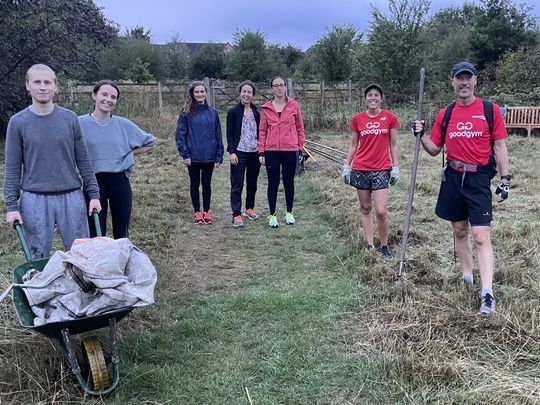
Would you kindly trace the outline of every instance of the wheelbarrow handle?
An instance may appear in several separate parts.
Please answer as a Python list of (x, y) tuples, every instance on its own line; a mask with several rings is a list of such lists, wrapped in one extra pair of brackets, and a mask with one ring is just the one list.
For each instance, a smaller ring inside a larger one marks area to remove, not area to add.
[(97, 209), (94, 208), (92, 212), (92, 216), (94, 223), (95, 228), (97, 237), (98, 236), (103, 236), (102, 233), (99, 217)]
[(13, 222), (13, 226), (16, 231), (23, 250), (24, 252), (25, 257), (28, 262), (31, 262), (33, 259), (29, 249), (28, 244), (24, 235), (23, 227), (22, 227), (21, 223), (17, 220)]

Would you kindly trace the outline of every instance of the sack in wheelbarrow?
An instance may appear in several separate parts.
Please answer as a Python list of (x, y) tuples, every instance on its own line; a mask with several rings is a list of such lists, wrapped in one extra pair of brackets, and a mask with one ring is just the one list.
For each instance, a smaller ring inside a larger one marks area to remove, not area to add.
[(69, 252), (57, 251), (49, 260), (42, 272), (35, 272), (26, 275), (31, 279), (25, 282), (24, 291), (32, 310), (36, 316), (33, 325), (38, 326), (46, 323), (66, 321), (89, 317), (129, 308), (149, 305), (154, 302), (154, 290), (157, 279), (156, 271), (149, 258), (126, 238), (114, 240), (106, 237), (76, 240)]

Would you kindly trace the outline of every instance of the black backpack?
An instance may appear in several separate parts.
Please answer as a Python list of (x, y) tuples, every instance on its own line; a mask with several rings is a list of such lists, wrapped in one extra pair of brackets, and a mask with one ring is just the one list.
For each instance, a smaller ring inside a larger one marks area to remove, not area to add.
[[(491, 136), (493, 127), (493, 120), (494, 114), (493, 103), (488, 100), (482, 99), (484, 115), (488, 124), (489, 132)], [(456, 102), (454, 101), (446, 107), (443, 119), (441, 131), (442, 132), (443, 146), (444, 148), (446, 134), (449, 122)], [(493, 150), (493, 140), (492, 142), (492, 152), (489, 159), (487, 164), (485, 166), (481, 166), (479, 170), (487, 171), (491, 179), (495, 176), (497, 172), (496, 167), (496, 161), (495, 156)], [(445, 165), (444, 151), (443, 153), (443, 168)]]

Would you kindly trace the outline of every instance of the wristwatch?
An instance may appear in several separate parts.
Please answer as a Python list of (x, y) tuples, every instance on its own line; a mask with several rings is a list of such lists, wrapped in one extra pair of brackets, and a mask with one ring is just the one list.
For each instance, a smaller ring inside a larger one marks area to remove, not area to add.
[(512, 177), (512, 175), (503, 175), (499, 177), (501, 178), (499, 179), (504, 180), (511, 181)]

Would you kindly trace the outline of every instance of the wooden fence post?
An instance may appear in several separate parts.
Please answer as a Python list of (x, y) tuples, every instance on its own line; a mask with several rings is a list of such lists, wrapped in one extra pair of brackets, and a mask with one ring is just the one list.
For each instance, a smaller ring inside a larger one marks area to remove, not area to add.
[(158, 86), (158, 100), (159, 112), (162, 112), (163, 108), (163, 102), (162, 91), (161, 82), (159, 81), (157, 82)]
[(323, 79), (320, 83), (320, 97), (321, 105), (324, 105), (325, 99), (325, 83)]
[(348, 103), (351, 104), (352, 102), (352, 82), (350, 79), (348, 82)]
[(287, 78), (287, 92), (289, 97), (294, 99), (294, 83), (292, 78)]
[(208, 92), (206, 96), (206, 100), (209, 105), (213, 107), (214, 107), (213, 102), (213, 97), (211, 93), (213, 93), (213, 90), (211, 86), (210, 87), (210, 82), (209, 78), (205, 77), (203, 80), (204, 83), (206, 88), (208, 89)]

